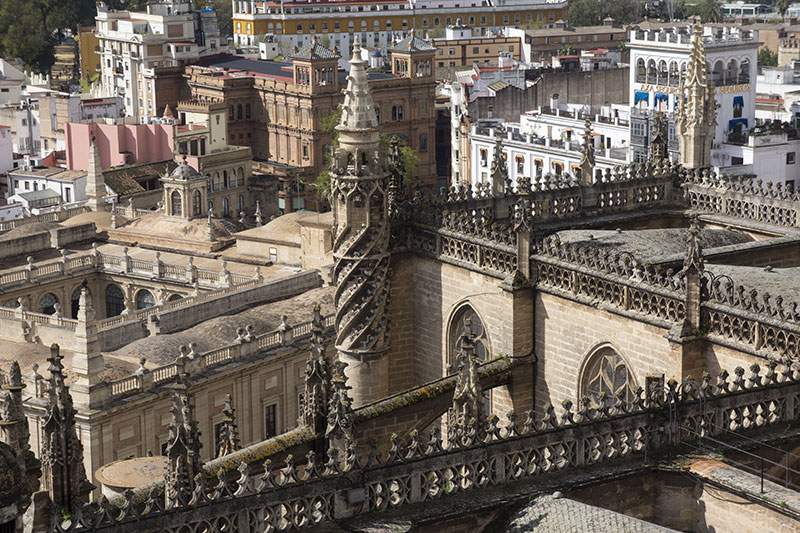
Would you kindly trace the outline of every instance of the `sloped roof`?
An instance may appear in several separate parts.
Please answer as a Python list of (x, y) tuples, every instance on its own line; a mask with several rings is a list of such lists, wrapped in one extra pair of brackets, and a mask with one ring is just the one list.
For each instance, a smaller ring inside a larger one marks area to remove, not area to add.
[(315, 34), (312, 38), (311, 42), (305, 45), (296, 53), (292, 54), (292, 57), (298, 59), (306, 59), (310, 60), (321, 59), (329, 59), (340, 58), (339, 54), (321, 44)]
[(148, 179), (154, 177), (160, 177), (167, 173), (171, 173), (179, 165), (172, 159), (159, 162), (137, 164), (108, 169), (103, 172), (105, 183), (115, 194), (126, 195), (144, 191), (144, 188), (135, 180), (140, 179)]
[(398, 42), (395, 46), (389, 48), (390, 51), (403, 52), (434, 51), (436, 47), (421, 39), (415, 36), (413, 30), (412, 30), (407, 37)]
[(499, 80), (492, 83), (487, 87), (495, 91), (499, 91), (509, 86), (509, 84), (501, 80)]
[(17, 194), (19, 197), (27, 201), (34, 201), (38, 200), (56, 198), (60, 198), (60, 194), (58, 192), (48, 188), (45, 188), (40, 190), (20, 193)]

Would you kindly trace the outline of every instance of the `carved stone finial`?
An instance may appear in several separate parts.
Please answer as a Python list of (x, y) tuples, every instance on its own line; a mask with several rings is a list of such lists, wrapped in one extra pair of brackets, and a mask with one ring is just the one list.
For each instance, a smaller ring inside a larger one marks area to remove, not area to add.
[(216, 453), (216, 457), (222, 457), (240, 449), (240, 443), (237, 425), (235, 419), (235, 411), (232, 406), (232, 402), (230, 394), (226, 394), (225, 403), (222, 412), (224, 417), (222, 421), (222, 425), (220, 433), (219, 447)]
[(456, 440), (453, 444), (458, 445), (464, 442), (463, 437), (473, 435), (481, 441), (485, 433), (486, 418), (483, 408), (483, 396), (477, 372), (478, 360), (475, 350), (475, 336), (472, 330), (471, 318), (465, 317), (462, 332), (458, 340), (458, 350), (456, 355), (457, 380), (453, 396), (453, 404), (448, 414), (449, 434), (454, 435)]
[(583, 142), (581, 159), (579, 163), (579, 166), (581, 170), (581, 183), (586, 186), (591, 186), (593, 182), (594, 170), (595, 164), (594, 145), (592, 139), (592, 132), (590, 118), (586, 118), (585, 123), (585, 129)]
[(203, 475), (200, 454), (202, 446), (197, 423), (194, 419), (193, 410), (187, 388), (180, 377), (173, 394), (173, 404), (171, 409), (172, 419), (170, 423), (168, 439), (166, 444), (165, 453), (167, 457), (167, 469), (165, 475), (165, 501), (167, 509), (187, 505), (190, 500), (195, 484), (195, 478), (198, 474)]

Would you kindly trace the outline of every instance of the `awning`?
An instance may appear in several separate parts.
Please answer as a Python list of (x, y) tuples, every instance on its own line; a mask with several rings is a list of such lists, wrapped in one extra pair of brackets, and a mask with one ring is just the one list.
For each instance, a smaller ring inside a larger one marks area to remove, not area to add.
[(648, 92), (640, 91), (636, 91), (635, 94), (634, 105), (638, 104), (641, 100), (645, 102), (649, 105), (649, 94)]
[(735, 98), (734, 96), (733, 104), (734, 106), (738, 105), (742, 107), (744, 107), (744, 105), (743, 96), (736, 96)]
[(729, 121), (729, 131), (733, 131), (738, 124), (742, 124), (745, 130), (748, 126), (748, 119), (746, 118), (739, 118), (737, 119), (733, 119)]
[(655, 100), (656, 102), (661, 101), (668, 101), (668, 96), (665, 94), (660, 93), (656, 93), (655, 96)]

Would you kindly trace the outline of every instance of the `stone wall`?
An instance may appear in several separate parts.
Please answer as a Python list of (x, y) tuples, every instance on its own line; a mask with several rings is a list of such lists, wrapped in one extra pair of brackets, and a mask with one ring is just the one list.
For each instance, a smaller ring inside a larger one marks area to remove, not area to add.
[(558, 94), (561, 103), (590, 105), (591, 114), (598, 114), (601, 106), (616, 103), (627, 103), (629, 99), (629, 68), (620, 68), (582, 72), (557, 72), (545, 73), (531, 86), (524, 90), (511, 86), (497, 92), (495, 97), (479, 97), (469, 104), (469, 113), (472, 118), (501, 118), (511, 122), (519, 122), (520, 115), (539, 106), (546, 107), (550, 105), (550, 99), (553, 94)]
[(43, 231), (16, 238), (6, 239), (0, 240), (0, 259), (5, 259), (22, 255), (26, 255), (50, 248), (50, 232)]
[(588, 357), (598, 349), (608, 346), (621, 356), (636, 381), (636, 385), (644, 387), (648, 373), (655, 372), (664, 373), (666, 378), (681, 379), (681, 366), (679, 354), (673, 352), (673, 348), (665, 337), (667, 330), (660, 327), (539, 291), (535, 300), (535, 352), (538, 359), (536, 389), (536, 405), (539, 410), (547, 403), (558, 405), (564, 400), (576, 402), (581, 394), (580, 383), (582, 369)]

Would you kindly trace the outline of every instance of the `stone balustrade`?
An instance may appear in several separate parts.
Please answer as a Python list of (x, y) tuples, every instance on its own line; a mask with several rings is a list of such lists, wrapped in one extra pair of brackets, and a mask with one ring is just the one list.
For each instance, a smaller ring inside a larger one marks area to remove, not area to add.
[(280, 469), (267, 457), (258, 475), (251, 475), (248, 463), (232, 464), (224, 476), (197, 475), (192, 493), (167, 503), (161, 487), (126, 492), (124, 497), (110, 502), (104, 499), (87, 505), (65, 522), (53, 524), (50, 531), (105, 531), (147, 533), (184, 527), (190, 530), (272, 532), (310, 528), (328, 522), (347, 520), (356, 516), (444, 498), (456, 494), (480, 490), (518, 480), (530, 479), (576, 468), (588, 469), (622, 461), (641, 466), (647, 461), (647, 452), (680, 453), (682, 440), (725, 437), (730, 431), (742, 433), (784, 426), (800, 417), (800, 372), (771, 363), (765, 372), (757, 365), (752, 365), (748, 376), (744, 368), (737, 368), (732, 376), (723, 370), (716, 378), (704, 373), (700, 381), (670, 382), (638, 390), (630, 404), (611, 396), (594, 406), (587, 398), (577, 407), (565, 400), (558, 414), (551, 404), (540, 414), (528, 410), (521, 418), (510, 412), (507, 423), (501, 427), (496, 416), (488, 418), (484, 432), (450, 429), (444, 440), (435, 428), (427, 437), (413, 431), (407, 445), (401, 445), (395, 435), (387, 455), (375, 445), (366, 451), (353, 444), (344, 451), (332, 446), (324, 457), (311, 452), (301, 462), (289, 455)]
[[(136, 375), (109, 382), (110, 392), (109, 400), (114, 400), (144, 392), (162, 384), (174, 381), (179, 373), (187, 372), (191, 374), (200, 373), (210, 368), (245, 359), (255, 354), (279, 348), (297, 341), (304, 341), (310, 338), (312, 322), (308, 321), (288, 328), (282, 327), (270, 332), (259, 335), (252, 335), (248, 328), (239, 328), (237, 339), (230, 344), (201, 354), (194, 353), (192, 347), (182, 347), (177, 362), (149, 370), (142, 367)], [(324, 316), (323, 323), (326, 331), (333, 327), (335, 314)]]
[(209, 288), (228, 287), (251, 280), (251, 277), (230, 273), (227, 269), (227, 263), (222, 261), (220, 272), (195, 268), (191, 256), (188, 265), (171, 265), (160, 260), (160, 253), (156, 252), (156, 259), (151, 261), (133, 258), (127, 254), (127, 247), (123, 251), (123, 255), (117, 255), (100, 253), (95, 243), (92, 253), (70, 257), (62, 250), (62, 258), (51, 262), (36, 264), (32, 257), (28, 257), (26, 266), (0, 274), (0, 290), (7, 291), (32, 283), (40, 283), (67, 276), (78, 276), (93, 272), (111, 274), (123, 274), (127, 276), (145, 278), (149, 280), (162, 280), (191, 285), (197, 282), (200, 287)]
[(28, 224), (42, 222), (60, 222), (88, 211), (87, 206), (81, 205), (72, 207), (59, 209), (53, 211), (6, 221), (0, 222), (0, 233)]
[(797, 228), (800, 223), (800, 195), (784, 188), (782, 184), (764, 183), (760, 179), (742, 178), (731, 176), (719, 176), (706, 169), (693, 171), (687, 170), (683, 172), (684, 186), (684, 196), (690, 208), (700, 211), (785, 227)]

